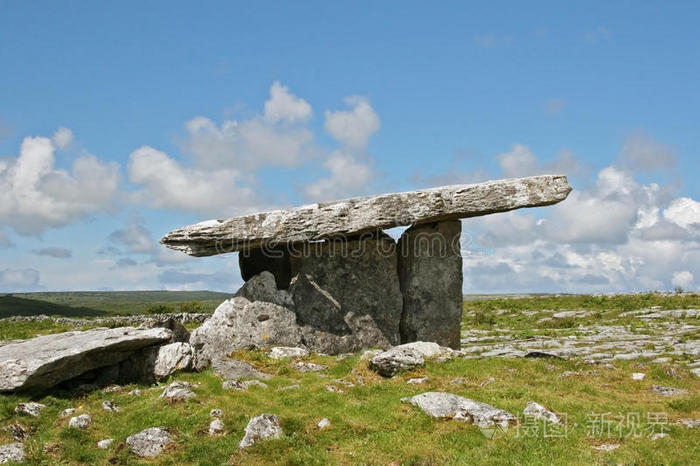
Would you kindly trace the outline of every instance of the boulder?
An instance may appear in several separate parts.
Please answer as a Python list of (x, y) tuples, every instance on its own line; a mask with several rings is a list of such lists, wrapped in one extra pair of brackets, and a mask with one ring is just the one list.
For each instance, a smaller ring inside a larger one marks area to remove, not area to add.
[(71, 428), (82, 429), (87, 429), (92, 423), (91, 417), (87, 414), (83, 414), (78, 416), (70, 418), (68, 426)]
[(460, 349), (460, 326), (463, 306), (462, 283), (462, 258), (460, 252), (461, 223), (458, 219), (440, 222), (416, 225), (409, 228), (402, 234), (398, 242), (398, 273), (403, 299), (403, 309), (400, 328), (402, 343), (420, 340), (435, 342), (454, 349)]
[(212, 359), (223, 358), (240, 349), (262, 348), (276, 345), (297, 346), (301, 344), (302, 337), (300, 328), (296, 323), (296, 315), (290, 310), (269, 302), (252, 302), (242, 297), (235, 297), (220, 304), (210, 319), (191, 333), (190, 343), (195, 350), (195, 357), (194, 368), (198, 370), (208, 366)]
[(526, 406), (523, 413), (527, 416), (537, 419), (541, 419), (555, 424), (561, 424), (561, 418), (555, 413), (536, 402), (530, 401)]
[(193, 386), (189, 382), (176, 381), (167, 386), (158, 398), (165, 398), (172, 401), (184, 401), (191, 398), (195, 397), (195, 394), (192, 390)]
[(178, 370), (186, 370), (192, 367), (194, 357), (192, 347), (187, 343), (177, 342), (159, 347), (155, 360), (153, 371), (154, 379), (161, 380), (166, 378)]
[(309, 356), (309, 352), (306, 348), (292, 347), (273, 347), (267, 354), (268, 357), (275, 360), (291, 358), (303, 358)]
[(25, 453), (24, 444), (17, 442), (9, 444), (0, 446), (0, 464), (11, 462), (15, 462), (20, 463), (25, 460)]
[(21, 415), (25, 415), (33, 417), (39, 417), (42, 410), (46, 408), (46, 405), (36, 402), (28, 402), (24, 403), (19, 403), (15, 408), (14, 412)]
[(25, 341), (13, 343), (0, 347), (0, 391), (16, 391), (34, 389), (46, 389), (95, 369), (115, 365), (125, 360), (141, 349), (169, 341), (174, 336), (171, 331), (163, 328), (141, 329), (124, 327), (111, 329), (100, 328), (96, 329), (41, 336)]
[(161, 454), (173, 441), (171, 436), (167, 430), (159, 427), (151, 427), (131, 436), (127, 437), (126, 442), (129, 446), (134, 454), (142, 458), (152, 458)]
[(109, 438), (98, 441), (96, 444), (98, 448), (103, 449), (107, 449), (113, 444), (114, 440), (115, 439)]
[(485, 403), (473, 400), (449, 393), (439, 392), (428, 392), (411, 397), (406, 400), (429, 415), (436, 418), (444, 418), (460, 420), (464, 422), (470, 422), (480, 427), (490, 427), (497, 425), (504, 427), (517, 422), (516, 417), (510, 413)]
[(262, 415), (252, 418), (247, 425), (245, 429), (245, 434), (239, 445), (240, 450), (251, 446), (259, 440), (272, 439), (281, 437), (283, 433), (277, 416), (270, 414), (262, 414)]
[(275, 278), (271, 272), (267, 270), (263, 270), (257, 275), (247, 278), (245, 284), (236, 292), (235, 297), (242, 297), (247, 299), (252, 302), (259, 301), (268, 302), (292, 309), (294, 305), (293, 297), (289, 292), (284, 289), (280, 289), (276, 283)]
[(208, 432), (210, 436), (221, 435), (224, 433), (225, 426), (222, 420), (218, 418), (216, 418), (210, 422), (209, 428)]
[(412, 369), (423, 366), (425, 362), (420, 352), (415, 349), (401, 345), (380, 353), (369, 360), (369, 367), (376, 372), (385, 377), (392, 377), (398, 372)]
[(455, 185), (417, 191), (349, 199), (300, 207), (295, 209), (266, 212), (225, 220), (211, 220), (174, 230), (163, 237), (160, 242), (170, 248), (195, 256), (204, 256), (246, 250), (281, 247), (289, 244), (355, 235), (374, 230), (479, 216), (526, 207), (546, 206), (565, 200), (571, 189), (564, 175), (545, 175), (514, 179), (508, 179), (468, 185)]

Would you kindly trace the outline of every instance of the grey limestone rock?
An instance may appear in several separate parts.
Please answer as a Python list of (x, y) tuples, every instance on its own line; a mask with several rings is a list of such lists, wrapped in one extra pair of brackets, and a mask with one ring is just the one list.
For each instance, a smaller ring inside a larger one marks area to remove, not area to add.
[(488, 404), (448, 393), (440, 392), (427, 392), (410, 398), (406, 400), (429, 415), (436, 418), (447, 418), (470, 422), (480, 427), (490, 427), (495, 425), (506, 426), (510, 424), (515, 424), (517, 420), (512, 414)]
[(152, 458), (161, 454), (173, 441), (172, 437), (168, 431), (159, 427), (151, 427), (131, 436), (127, 437), (126, 442), (129, 446), (134, 454), (142, 458)]
[(245, 435), (239, 444), (239, 448), (243, 449), (251, 446), (255, 443), (261, 440), (272, 439), (281, 437), (283, 433), (278, 417), (272, 414), (262, 414), (250, 420), (245, 429)]

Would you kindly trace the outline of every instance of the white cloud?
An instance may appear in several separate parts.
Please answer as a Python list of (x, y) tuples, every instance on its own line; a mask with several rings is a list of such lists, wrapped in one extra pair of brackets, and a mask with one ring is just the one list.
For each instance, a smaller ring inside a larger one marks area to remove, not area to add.
[(50, 139), (42, 137), (27, 137), (22, 143), (19, 156), (0, 163), (0, 222), (10, 226), (16, 231), (22, 234), (37, 234), (50, 227), (60, 226), (90, 214), (111, 209), (113, 207), (120, 180), (118, 164), (101, 161), (89, 153), (79, 157), (73, 162), (72, 173), (54, 167), (55, 159), (55, 146)]
[(0, 291), (5, 292), (13, 292), (32, 291), (39, 288), (40, 274), (37, 270), (30, 268), (25, 268), (23, 269), (8, 269), (0, 270)]
[(375, 176), (373, 166), (374, 160), (365, 152), (370, 136), (379, 130), (380, 124), (379, 117), (366, 99), (354, 95), (345, 99), (346, 104), (353, 108), (348, 111), (325, 111), (326, 122), (325, 126), (330, 135), (341, 144), (343, 148), (331, 152), (323, 163), (323, 167), (330, 173), (307, 185), (304, 189), (305, 196), (311, 200), (317, 201), (338, 199), (366, 193)]
[(669, 205), (663, 212), (664, 218), (684, 228), (688, 228), (692, 226), (700, 227), (700, 202), (694, 200), (686, 197), (682, 197), (672, 201)]
[(305, 193), (308, 198), (315, 201), (330, 200), (346, 197), (350, 195), (356, 195), (364, 192), (374, 177), (374, 173), (370, 164), (371, 161), (362, 162), (352, 155), (339, 151), (335, 151), (331, 155), (323, 164), (330, 174), (329, 176), (321, 178), (305, 187)]
[(356, 151), (364, 151), (367, 145), (370, 136), (377, 132), (380, 128), (380, 120), (378, 116), (367, 100), (358, 96), (350, 96), (345, 99), (346, 104), (353, 108), (348, 111), (337, 111), (333, 112), (329, 111), (325, 111), (325, 128), (332, 137), (351, 150)]
[(274, 123), (280, 121), (286, 121), (290, 122), (305, 121), (309, 119), (312, 113), (312, 108), (305, 100), (290, 93), (288, 88), (282, 85), (278, 82), (274, 82), (270, 89), (270, 98), (265, 102), (264, 111), (264, 115), (267, 120)]
[(675, 158), (673, 149), (665, 144), (661, 143), (646, 135), (642, 134), (636, 134), (631, 136), (624, 142), (621, 153), (621, 160), (624, 165), (636, 171), (645, 171), (668, 170), (672, 169), (675, 165)]
[(61, 127), (60, 126), (54, 134), (52, 138), (53, 145), (60, 150), (64, 150), (68, 148), (72, 144), (74, 136), (72, 131), (69, 128)]
[(574, 154), (568, 150), (561, 150), (555, 159), (542, 164), (528, 146), (516, 143), (512, 147), (510, 151), (496, 155), (496, 158), (505, 177), (521, 177), (533, 175), (550, 174), (566, 174), (570, 176), (576, 175), (582, 172), (583, 168)]
[(154, 251), (155, 245), (150, 233), (137, 219), (132, 219), (126, 228), (113, 231), (109, 236), (110, 241), (126, 248), (129, 253), (150, 253)]
[(694, 277), (692, 273), (686, 270), (681, 271), (673, 272), (672, 283), (673, 287), (690, 288), (694, 281)]
[(241, 175), (238, 171), (230, 169), (207, 170), (183, 166), (163, 152), (145, 145), (131, 153), (128, 166), (130, 181), (144, 188), (134, 194), (135, 200), (154, 208), (180, 209), (197, 212), (205, 212), (217, 215), (233, 215), (249, 211), (260, 202), (257, 195), (250, 187), (240, 186)]

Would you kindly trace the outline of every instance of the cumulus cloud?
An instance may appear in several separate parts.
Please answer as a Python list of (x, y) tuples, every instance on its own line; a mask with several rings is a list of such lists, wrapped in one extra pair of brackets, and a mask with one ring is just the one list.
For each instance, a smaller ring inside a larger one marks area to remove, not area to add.
[(269, 100), (265, 102), (264, 111), (264, 115), (267, 120), (272, 122), (285, 121), (292, 122), (308, 120), (312, 113), (312, 108), (305, 100), (290, 93), (288, 88), (282, 85), (278, 82), (274, 82), (270, 89), (270, 96)]
[(23, 269), (8, 269), (0, 270), (0, 291), (5, 292), (13, 292), (32, 291), (39, 288), (40, 274), (37, 270), (30, 268), (25, 268)]
[(61, 259), (67, 259), (72, 257), (72, 252), (70, 249), (57, 247), (49, 247), (45, 248), (37, 249), (31, 251), (31, 253), (39, 256), (43, 256)]
[(155, 245), (149, 231), (136, 219), (132, 219), (126, 228), (113, 231), (109, 236), (109, 240), (121, 246), (125, 247), (128, 252), (133, 253), (149, 253), (153, 252)]
[[(119, 248), (110, 247), (104, 248), (100, 253), (115, 256), (134, 254), (142, 254), (148, 256), (147, 262), (150, 262), (160, 266), (176, 263), (184, 262), (190, 259), (187, 255), (167, 248), (161, 245), (154, 240), (151, 233), (143, 224), (141, 219), (134, 216), (124, 228), (113, 231), (108, 237), (109, 241), (119, 246)], [(118, 268), (133, 266), (137, 264), (135, 260), (129, 257), (120, 257), (111, 267)]]
[(257, 193), (250, 187), (242, 185), (242, 174), (236, 170), (223, 168), (212, 170), (184, 166), (163, 152), (145, 145), (131, 153), (128, 165), (129, 177), (132, 183), (139, 185), (142, 189), (134, 194), (134, 200), (154, 208), (180, 209), (198, 212), (205, 212), (215, 215), (239, 214), (253, 209), (259, 202)]
[(73, 141), (74, 136), (71, 129), (63, 127), (59, 127), (52, 137), (52, 141), (55, 147), (60, 150), (64, 150), (70, 147)]
[(630, 136), (624, 143), (621, 152), (621, 161), (624, 166), (636, 171), (644, 171), (649, 172), (661, 170), (671, 170), (675, 165), (675, 157), (673, 149), (668, 145), (661, 143), (646, 135), (641, 133)]
[(185, 124), (187, 135), (181, 145), (184, 152), (193, 157), (199, 167), (213, 170), (223, 168), (241, 171), (253, 170), (263, 166), (275, 166), (292, 167), (315, 156), (317, 152), (313, 144), (313, 132), (304, 125), (312, 114), (311, 106), (304, 100), (290, 93), (287, 87), (275, 81), (270, 89), (270, 96), (264, 105), (264, 115), (242, 121), (228, 120), (218, 125), (206, 117), (200, 116), (192, 119)]
[(120, 180), (119, 167), (116, 163), (103, 162), (92, 155), (86, 154), (75, 159), (71, 172), (54, 167), (56, 145), (51, 139), (42, 137), (26, 137), (22, 143), (18, 157), (0, 161), (0, 222), (11, 227), (20, 234), (37, 234), (48, 228), (64, 225), (84, 216), (109, 209), (113, 207)]
[(379, 117), (366, 99), (355, 96), (344, 99), (346, 103), (352, 109), (332, 112), (325, 111), (325, 128), (332, 137), (341, 144), (341, 148), (330, 153), (323, 163), (323, 167), (328, 171), (327, 175), (306, 186), (304, 190), (307, 198), (316, 201), (347, 197), (366, 193), (370, 183), (375, 177), (372, 158), (367, 154), (367, 145), (370, 137), (380, 129)]
[[(532, 291), (577, 292), (641, 291), (657, 289), (669, 290), (678, 285), (689, 290), (697, 286), (694, 279), (700, 272), (700, 202), (687, 197), (669, 197), (667, 188), (652, 182), (640, 183), (630, 169), (619, 166), (608, 166), (599, 171), (593, 183), (583, 188), (575, 186), (568, 199), (555, 206), (529, 211), (517, 211), (470, 219), (463, 221), (463, 232), (473, 235), (474, 241), (464, 252), (465, 291), (482, 292)], [(542, 165), (528, 148), (515, 148), (502, 166), (504, 170)]]
[(542, 163), (535, 155), (530, 148), (524, 145), (516, 143), (512, 147), (510, 151), (496, 155), (497, 160), (503, 173), (507, 177), (520, 177), (543, 174), (566, 174), (570, 176), (579, 174), (584, 171), (582, 166), (574, 154), (568, 150), (563, 150), (558, 153), (556, 159)]
[(358, 96), (346, 97), (345, 103), (352, 108), (346, 111), (342, 110), (333, 112), (329, 111), (325, 111), (325, 128), (332, 137), (344, 145), (353, 150), (361, 151), (365, 149), (370, 136), (377, 132), (380, 128), (380, 121), (378, 116), (367, 100)]

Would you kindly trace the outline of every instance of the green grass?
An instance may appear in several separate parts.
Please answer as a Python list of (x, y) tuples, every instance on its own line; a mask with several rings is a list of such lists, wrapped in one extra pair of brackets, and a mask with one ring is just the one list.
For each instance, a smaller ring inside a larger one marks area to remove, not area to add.
[[(314, 355), (308, 360), (330, 366), (325, 375), (296, 373), (286, 361), (270, 360), (262, 351), (242, 351), (234, 355), (273, 375), (268, 388), (252, 387), (248, 392), (221, 389), (221, 380), (210, 371), (176, 374), (173, 379), (196, 383), (196, 398), (183, 403), (170, 403), (157, 398), (163, 387), (138, 386), (144, 392), (140, 398), (127, 395), (136, 384), (111, 394), (103, 390), (84, 395), (59, 391), (36, 399), (48, 406), (38, 419), (17, 416), (13, 410), (18, 402), (30, 400), (26, 395), (0, 395), (0, 427), (18, 422), (33, 433), (25, 442), (30, 464), (218, 465), (223, 464), (263, 465), (388, 464), (424, 465), (433, 464), (700, 464), (700, 444), (697, 431), (673, 424), (680, 418), (700, 418), (700, 380), (678, 363), (663, 364), (635, 361), (615, 361), (615, 369), (603, 369), (578, 360), (534, 359), (457, 359), (440, 364), (429, 361), (425, 367), (386, 380), (373, 373), (358, 355), (348, 359)], [(669, 296), (666, 305), (659, 296), (635, 295), (631, 297), (600, 297), (572, 296), (477, 300), (465, 302), (464, 328), (505, 329), (524, 337), (540, 333), (575, 334), (579, 323), (633, 325), (641, 333), (650, 331), (651, 323), (619, 314), (639, 304), (670, 309), (700, 307), (697, 295)], [(428, 391), (446, 391), (491, 404), (520, 416), (528, 401), (534, 400), (567, 417), (565, 437), (544, 436), (542, 423), (513, 426), (502, 438), (489, 439), (475, 426), (452, 420), (435, 420), (400, 399)], [(176, 445), (155, 460), (143, 461), (132, 455), (124, 442), (128, 436), (153, 425), (165, 427), (174, 435)], [(281, 439), (262, 442), (242, 452), (237, 447), (249, 418), (264, 413), (277, 414), (285, 434)], [(93, 425), (85, 431), (72, 430), (57, 414), (70, 406), (92, 415)], [(43, 322), (33, 322), (12, 328), (14, 338), (66, 330)], [(210, 409), (223, 409), (226, 434), (218, 437), (207, 436)], [(593, 311), (588, 317), (537, 322), (560, 309)], [(651, 393), (654, 384), (686, 389), (690, 394), (668, 398)], [(604, 412), (612, 422), (610, 435), (590, 432)], [(338, 385), (345, 393), (330, 393), (324, 388), (335, 378), (354, 382), (354, 388)], [(670, 436), (653, 442), (646, 436), (625, 435), (634, 432), (660, 431), (662, 427)], [(112, 400), (123, 409), (119, 414), (101, 410), (102, 400)], [(620, 444), (619, 450), (598, 453), (591, 447), (605, 443)], [(110, 450), (99, 450), (94, 443), (108, 437), (116, 439)], [(428, 376), (427, 385), (408, 385), (407, 378)], [(323, 416), (331, 420), (331, 427), (320, 432), (315, 426)], [(648, 421), (656, 414), (668, 419), (656, 427)], [(0, 428), (0, 445), (11, 442), (9, 434)], [(632, 372), (646, 372), (644, 381), (632, 381)], [(560, 377), (563, 371), (578, 371), (582, 376)], [(277, 389), (299, 383), (300, 389), (281, 391)], [(464, 383), (452, 384), (454, 378), (465, 378)], [(683, 317), (680, 323), (696, 323)], [(528, 317), (523, 311), (538, 311)], [(491, 376), (495, 381), (482, 387)], [(357, 383), (360, 375), (365, 385)]]
[[(152, 308), (162, 307), (171, 312), (179, 312), (183, 310), (195, 310), (199, 312), (212, 312), (224, 300), (229, 298), (232, 294), (204, 291), (135, 291), (133, 292), (60, 292), (20, 293), (0, 295), (0, 318), (16, 315), (40, 315), (38, 314), (65, 316), (95, 316), (141, 314)], [(193, 302), (202, 306), (192, 306)]]

